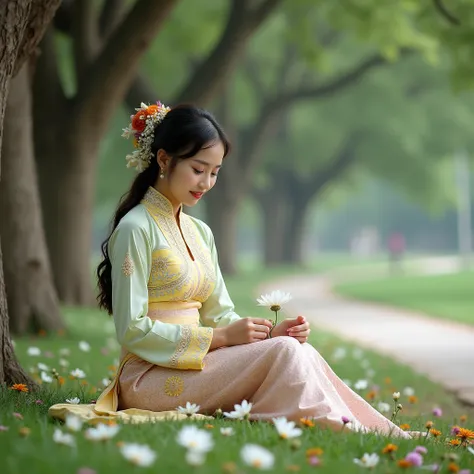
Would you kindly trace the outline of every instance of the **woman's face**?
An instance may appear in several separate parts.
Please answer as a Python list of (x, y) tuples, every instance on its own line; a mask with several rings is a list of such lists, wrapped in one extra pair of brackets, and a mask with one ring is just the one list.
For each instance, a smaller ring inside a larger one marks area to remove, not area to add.
[(167, 170), (167, 163), (163, 164), (165, 169), (164, 173), (165, 177), (158, 180), (158, 190), (168, 198), (176, 210), (182, 204), (189, 206), (193, 206), (198, 203), (203, 196), (215, 185), (218, 173), (223, 161), (225, 150), (222, 142), (218, 141), (199, 151), (195, 156), (179, 161), (171, 173)]

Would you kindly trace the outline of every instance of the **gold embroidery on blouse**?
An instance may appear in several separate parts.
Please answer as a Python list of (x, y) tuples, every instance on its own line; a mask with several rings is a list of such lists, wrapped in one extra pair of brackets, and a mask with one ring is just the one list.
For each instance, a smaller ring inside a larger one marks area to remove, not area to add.
[(122, 271), (124, 275), (128, 277), (132, 275), (134, 271), (134, 264), (131, 257), (129, 253), (127, 252), (123, 263), (122, 266)]
[(202, 370), (204, 357), (207, 353), (212, 340), (213, 328), (196, 327), (185, 325), (183, 325), (180, 340), (173, 355), (170, 360), (170, 367), (182, 370), (194, 369), (197, 370)]
[(184, 388), (184, 382), (182, 378), (178, 376), (171, 376), (166, 379), (165, 384), (164, 390), (165, 394), (171, 397), (177, 397), (183, 392)]
[(211, 253), (199, 233), (196, 225), (190, 217), (180, 211), (180, 216), (181, 231), (176, 220), (171, 203), (160, 193), (150, 186), (142, 202), (160, 229), (170, 248), (156, 249), (152, 254), (152, 265), (148, 288), (150, 301), (182, 301), (195, 300), (203, 302), (211, 295), (214, 288), (216, 277)]

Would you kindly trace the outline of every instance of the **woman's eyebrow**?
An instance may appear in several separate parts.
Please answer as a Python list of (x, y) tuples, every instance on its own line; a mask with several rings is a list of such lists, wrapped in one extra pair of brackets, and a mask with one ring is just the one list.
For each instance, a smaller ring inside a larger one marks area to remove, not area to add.
[[(212, 166), (208, 163), (202, 160), (196, 159), (192, 160), (196, 162), (197, 162), (205, 166), (209, 167)], [(216, 165), (215, 168), (221, 168), (222, 165)]]

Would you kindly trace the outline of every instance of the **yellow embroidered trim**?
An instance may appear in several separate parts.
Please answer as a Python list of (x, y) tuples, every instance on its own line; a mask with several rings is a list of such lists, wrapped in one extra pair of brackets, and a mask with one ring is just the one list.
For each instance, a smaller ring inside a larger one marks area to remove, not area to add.
[(127, 252), (123, 263), (122, 266), (122, 271), (124, 275), (128, 277), (132, 275), (134, 271), (134, 264), (131, 257), (129, 253)]
[(184, 388), (184, 382), (182, 378), (177, 376), (171, 376), (173, 377), (168, 377), (165, 382), (165, 385), (164, 390), (165, 394), (171, 397), (177, 397), (183, 392)]
[(212, 339), (213, 329), (206, 327), (195, 327), (187, 325), (182, 325), (181, 338), (174, 353), (170, 359), (170, 367), (182, 370), (194, 369), (195, 370), (202, 370), (203, 366), (203, 360), (209, 349)]

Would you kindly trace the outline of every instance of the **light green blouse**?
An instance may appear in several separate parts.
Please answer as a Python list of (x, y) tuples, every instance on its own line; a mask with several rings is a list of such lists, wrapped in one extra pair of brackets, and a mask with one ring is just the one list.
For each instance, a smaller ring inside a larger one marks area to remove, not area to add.
[(110, 238), (108, 248), (112, 266), (112, 306), (118, 341), (126, 351), (154, 364), (164, 367), (201, 370), (212, 339), (212, 328), (225, 326), (239, 319), (227, 290), (220, 270), (213, 236), (209, 227), (198, 219), (179, 212), (179, 226), (170, 201), (151, 186), (141, 203), (124, 216)]

